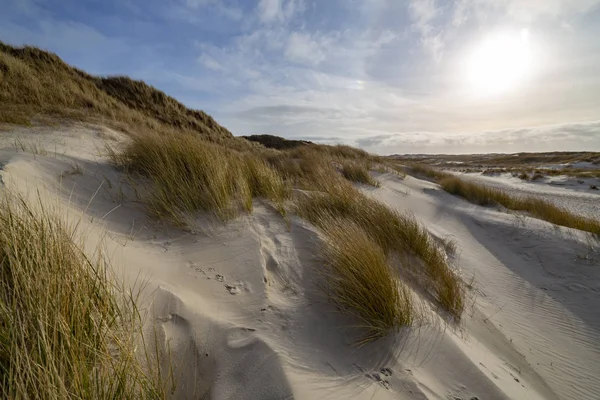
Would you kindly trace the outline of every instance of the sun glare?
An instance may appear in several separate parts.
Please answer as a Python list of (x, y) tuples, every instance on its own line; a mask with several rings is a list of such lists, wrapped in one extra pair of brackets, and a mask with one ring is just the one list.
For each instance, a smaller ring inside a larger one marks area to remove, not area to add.
[(512, 90), (521, 85), (530, 73), (532, 62), (529, 33), (526, 29), (518, 33), (498, 33), (484, 38), (475, 49), (468, 60), (467, 71), (467, 77), (476, 92), (483, 94), (496, 94)]

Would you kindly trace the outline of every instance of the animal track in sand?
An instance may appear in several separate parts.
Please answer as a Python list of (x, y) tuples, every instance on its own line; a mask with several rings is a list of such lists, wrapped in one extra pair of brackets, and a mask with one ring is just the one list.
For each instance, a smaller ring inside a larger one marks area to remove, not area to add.
[(225, 284), (224, 286), (228, 292), (232, 295), (236, 295), (245, 292), (251, 292), (251, 290), (249, 286), (246, 282), (239, 281), (234, 284), (230, 285), (229, 284)]

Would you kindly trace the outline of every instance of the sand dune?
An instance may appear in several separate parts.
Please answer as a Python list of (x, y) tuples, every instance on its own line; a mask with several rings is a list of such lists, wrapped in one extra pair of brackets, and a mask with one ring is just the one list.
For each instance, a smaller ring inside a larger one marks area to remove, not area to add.
[(152, 346), (162, 354), (163, 371), (175, 375), (174, 398), (248, 399), (475, 399), (596, 399), (600, 390), (600, 256), (595, 243), (583, 233), (537, 220), (472, 205), (440, 190), (435, 184), (409, 177), (403, 179), (391, 174), (377, 175), (382, 187), (363, 190), (397, 209), (409, 210), (438, 237), (452, 237), (459, 247), (454, 261), (466, 282), (472, 282), (469, 305), (460, 326), (449, 326), (423, 301), (423, 319), (396, 335), (359, 348), (351, 345), (356, 338), (350, 318), (339, 314), (317, 287), (319, 232), (309, 224), (293, 217), (288, 223), (266, 203), (256, 202), (253, 214), (224, 224), (201, 217), (189, 233), (149, 220), (136, 195), (137, 185), (108, 163), (104, 144), (118, 145), (126, 137), (106, 128), (82, 124), (49, 128), (24, 128), (3, 133), (0, 143), (0, 161), (3, 186), (34, 195), (37, 189), (45, 200), (59, 202), (69, 215), (84, 215), (81, 221), (91, 249), (103, 237), (117, 275), (133, 286), (145, 282), (141, 305), (147, 314), (145, 329)]

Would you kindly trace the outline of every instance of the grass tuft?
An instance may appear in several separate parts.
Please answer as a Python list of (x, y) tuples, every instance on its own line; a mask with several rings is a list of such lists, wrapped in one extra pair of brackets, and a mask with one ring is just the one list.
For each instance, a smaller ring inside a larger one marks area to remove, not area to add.
[(290, 194), (290, 189), (285, 183), (279, 173), (258, 157), (250, 154), (244, 155), (224, 147), (206, 141), (195, 135), (182, 134), (174, 135), (148, 134), (135, 136), (121, 153), (113, 153), (113, 161), (130, 172), (138, 173), (148, 178), (151, 186), (147, 195), (150, 214), (170, 221), (180, 226), (186, 226), (188, 216), (197, 211), (212, 212), (224, 221), (237, 215), (240, 206), (248, 212), (252, 211), (252, 196), (261, 196), (273, 201), (281, 212), (285, 212), (283, 202)]
[(162, 386), (155, 374), (149, 374), (139, 361), (135, 351), (139, 338), (139, 321), (133, 298), (123, 295), (107, 279), (107, 265), (100, 254), (95, 262), (85, 256), (74, 241), (75, 231), (42, 206), (35, 208), (19, 197), (7, 196), (0, 200), (0, 397), (14, 399), (147, 399), (163, 397)]
[(402, 269), (411, 274), (417, 284), (433, 296), (440, 305), (458, 318), (464, 309), (464, 303), (461, 280), (448, 265), (443, 251), (423, 226), (419, 224), (413, 216), (402, 214), (389, 208), (384, 204), (363, 194), (346, 181), (331, 178), (329, 182), (321, 182), (320, 191), (313, 191), (301, 197), (297, 205), (297, 214), (324, 230), (328, 228), (324, 223), (332, 218), (341, 218), (350, 220), (362, 228), (366, 233), (383, 251), (387, 256), (398, 255), (403, 256)]
[(512, 195), (504, 191), (479, 184), (464, 181), (456, 177), (448, 176), (439, 182), (440, 186), (449, 193), (462, 197), (471, 202), (476, 204), (483, 205), (498, 204), (509, 209), (517, 211), (523, 211), (529, 213), (532, 217), (544, 220), (554, 224), (584, 231), (589, 232), (596, 235), (600, 235), (600, 221), (589, 219), (575, 214), (566, 209), (539, 198), (530, 196), (518, 196)]
[(321, 272), (324, 278), (322, 283), (331, 300), (345, 312), (355, 316), (361, 321), (360, 328), (366, 329), (367, 333), (358, 341), (359, 345), (375, 340), (412, 323), (413, 317), (413, 306), (411, 293), (400, 281), (394, 270), (387, 264), (386, 255), (373, 239), (357, 224), (347, 219), (326, 217), (320, 222), (326, 237), (323, 252), (326, 267)]
[(347, 161), (342, 163), (342, 175), (349, 181), (361, 183), (377, 187), (379, 186), (379, 182), (371, 176), (368, 169), (364, 165), (354, 162), (349, 162)]

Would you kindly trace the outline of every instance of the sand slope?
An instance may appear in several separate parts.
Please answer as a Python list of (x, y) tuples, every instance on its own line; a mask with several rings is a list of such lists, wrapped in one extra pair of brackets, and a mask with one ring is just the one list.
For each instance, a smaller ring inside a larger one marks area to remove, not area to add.
[(363, 190), (394, 207), (412, 212), (438, 237), (453, 236), (459, 247), (454, 263), (468, 282), (474, 278), (470, 305), (460, 326), (448, 326), (437, 313), (424, 304), (424, 320), (392, 337), (358, 349), (351, 344), (358, 337), (351, 320), (341, 315), (321, 296), (314, 271), (321, 265), (318, 258), (319, 234), (313, 227), (293, 217), (289, 226), (268, 204), (256, 200), (254, 213), (224, 225), (200, 216), (192, 232), (184, 232), (148, 219), (136, 194), (142, 187), (108, 165), (104, 144), (116, 146), (126, 139), (118, 133), (98, 126), (71, 125), (50, 128), (20, 129), (2, 133), (0, 144), (0, 175), (4, 186), (58, 203), (66, 216), (81, 216), (81, 227), (91, 249), (103, 238), (117, 275), (132, 286), (146, 282), (142, 304), (147, 313), (146, 330), (150, 343), (171, 356), (171, 365), (164, 363), (164, 371), (173, 370), (176, 382), (173, 398), (250, 399), (472, 399), (595, 399), (600, 391), (600, 257), (584, 234), (543, 222), (472, 205), (439, 190), (436, 185), (412, 178), (402, 180), (393, 174), (379, 176), (381, 188)]

